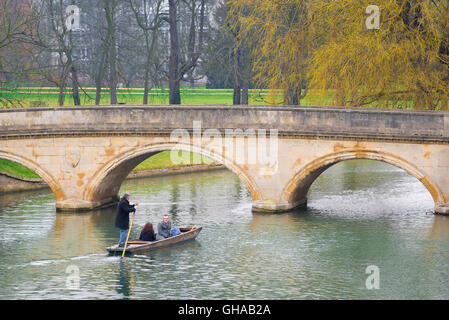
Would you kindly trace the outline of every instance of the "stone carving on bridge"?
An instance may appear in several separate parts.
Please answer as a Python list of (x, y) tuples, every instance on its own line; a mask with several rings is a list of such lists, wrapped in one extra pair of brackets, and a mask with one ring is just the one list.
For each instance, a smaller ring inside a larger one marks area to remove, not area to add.
[(66, 161), (72, 168), (76, 168), (78, 165), (80, 161), (81, 157), (79, 150), (71, 148), (72, 149), (67, 149), (65, 156)]

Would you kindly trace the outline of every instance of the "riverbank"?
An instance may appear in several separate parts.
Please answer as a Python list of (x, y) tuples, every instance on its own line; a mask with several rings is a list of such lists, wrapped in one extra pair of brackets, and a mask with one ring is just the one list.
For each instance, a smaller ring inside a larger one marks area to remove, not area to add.
[[(152, 177), (164, 176), (180, 174), (185, 174), (197, 172), (225, 169), (226, 168), (222, 165), (214, 163), (212, 164), (205, 164), (185, 166), (181, 166), (159, 169), (136, 170), (131, 172), (125, 180), (138, 179)], [(26, 178), (17, 176), (4, 172), (0, 172), (0, 193), (7, 193), (27, 191), (48, 188), (48, 185), (43, 180), (39, 179)]]
[(134, 171), (131, 172), (126, 179), (135, 179), (151, 177), (170, 175), (190, 173), (196, 172), (216, 170), (225, 169), (225, 166), (218, 164), (202, 164), (200, 165), (196, 165), (175, 167), (163, 169), (154, 169)]
[(27, 191), (41, 189), (48, 188), (48, 186), (44, 181), (39, 178), (34, 179), (30, 178), (25, 178), (21, 177), (8, 173), (4, 172), (0, 172), (0, 193), (16, 192)]

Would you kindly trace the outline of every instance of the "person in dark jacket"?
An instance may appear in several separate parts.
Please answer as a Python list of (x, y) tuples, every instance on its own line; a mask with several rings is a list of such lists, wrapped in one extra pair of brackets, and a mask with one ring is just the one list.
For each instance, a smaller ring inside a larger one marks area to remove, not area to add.
[(129, 201), (130, 197), (129, 193), (125, 193), (119, 202), (117, 209), (115, 220), (115, 226), (120, 229), (120, 234), (119, 247), (123, 247), (125, 245), (126, 239), (129, 229), (129, 213), (136, 211), (136, 207), (138, 206), (138, 202), (132, 205), (130, 205)]
[(163, 218), (163, 222), (160, 222), (158, 225), (158, 232), (156, 236), (156, 240), (161, 240), (167, 238), (169, 238), (171, 235), (171, 222), (169, 217), (166, 213)]
[(146, 223), (140, 234), (139, 240), (144, 241), (155, 241), (156, 239), (152, 223), (148, 222), (149, 223)]

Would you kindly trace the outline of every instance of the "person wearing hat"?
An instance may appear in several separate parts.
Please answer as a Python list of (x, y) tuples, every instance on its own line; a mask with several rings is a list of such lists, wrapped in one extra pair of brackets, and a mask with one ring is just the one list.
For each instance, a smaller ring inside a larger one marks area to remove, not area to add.
[(120, 229), (120, 234), (119, 247), (123, 247), (125, 244), (127, 236), (129, 229), (129, 213), (136, 211), (136, 207), (138, 206), (138, 202), (132, 205), (129, 203), (130, 195), (129, 193), (124, 193), (123, 197), (120, 200), (117, 209), (115, 220), (115, 226)]

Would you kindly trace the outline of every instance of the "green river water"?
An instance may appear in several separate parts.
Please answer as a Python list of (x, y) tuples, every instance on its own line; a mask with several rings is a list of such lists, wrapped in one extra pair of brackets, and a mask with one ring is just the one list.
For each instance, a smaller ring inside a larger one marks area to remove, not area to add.
[[(109, 256), (104, 248), (118, 242), (119, 231), (114, 227), (114, 208), (79, 214), (55, 213), (55, 198), (49, 190), (0, 195), (0, 299), (449, 299), (449, 217), (433, 215), (433, 198), (420, 182), (400, 169), (377, 161), (344, 161), (329, 169), (317, 179), (310, 190), (308, 208), (285, 214), (252, 214), (250, 193), (234, 174), (225, 170), (125, 181), (120, 192), (130, 191), (132, 200), (138, 200), (141, 204), (136, 215), (132, 235), (136, 237), (147, 220), (157, 224), (165, 213), (169, 213), (175, 226), (199, 224), (204, 228), (196, 240), (145, 254), (129, 257), (122, 261), (120, 257)], [(379, 272), (379, 289), (367, 289), (367, 266), (376, 266)]]

